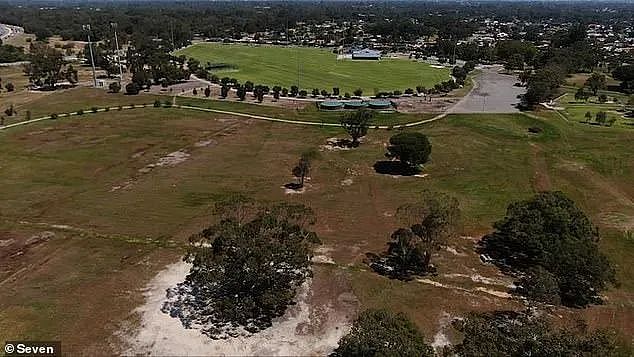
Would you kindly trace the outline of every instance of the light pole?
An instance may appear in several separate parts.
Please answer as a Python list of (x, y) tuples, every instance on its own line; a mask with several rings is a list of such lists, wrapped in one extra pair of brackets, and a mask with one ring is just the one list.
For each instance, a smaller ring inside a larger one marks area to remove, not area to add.
[(89, 48), (91, 59), (92, 68), (93, 74), (93, 81), (95, 89), (97, 87), (96, 74), (95, 64), (94, 59), (92, 45), (91, 39), (90, 37), (91, 27), (88, 23), (88, 25), (84, 25), (82, 26), (83, 30), (87, 32), (87, 35)]
[(110, 24), (111, 26), (114, 30), (114, 34), (116, 49), (116, 56), (118, 64), (120, 76), (119, 79), (119, 84), (121, 84), (123, 78), (122, 69), (120, 58), (120, 51), (118, 42), (117, 31), (117, 25), (119, 25), (115, 22), (111, 22)]

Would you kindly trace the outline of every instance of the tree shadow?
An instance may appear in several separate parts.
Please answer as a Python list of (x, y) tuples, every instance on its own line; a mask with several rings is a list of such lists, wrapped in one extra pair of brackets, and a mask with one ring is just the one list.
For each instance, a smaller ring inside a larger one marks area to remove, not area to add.
[(420, 173), (420, 169), (409, 165), (400, 161), (383, 160), (381, 161), (377, 161), (373, 166), (376, 172), (380, 174), (394, 175), (403, 176), (412, 176)]
[(297, 190), (301, 190), (304, 186), (301, 184), (296, 182), (292, 182), (284, 185), (284, 188), (288, 189)]
[(429, 266), (427, 271), (423, 272), (415, 272), (401, 269), (397, 264), (384, 254), (379, 255), (371, 252), (367, 252), (365, 262), (375, 273), (388, 278), (403, 281), (410, 281), (418, 277), (426, 276), (430, 275), (435, 277), (437, 274), (437, 269), (432, 265)]

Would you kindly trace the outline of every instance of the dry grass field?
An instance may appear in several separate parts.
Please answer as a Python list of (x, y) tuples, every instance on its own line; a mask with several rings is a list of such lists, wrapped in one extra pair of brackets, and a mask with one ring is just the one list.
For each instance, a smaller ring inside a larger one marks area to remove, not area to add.
[[(491, 223), (503, 217), (507, 204), (542, 190), (563, 190), (587, 212), (602, 233), (601, 247), (616, 265), (621, 286), (607, 292), (606, 304), (581, 310), (552, 308), (552, 315), (566, 320), (581, 316), (592, 326), (614, 327), (626, 345), (634, 332), (634, 241), (624, 233), (634, 230), (634, 159), (632, 155), (633, 130), (624, 127), (600, 128), (565, 121), (553, 113), (498, 115), (455, 115), (415, 129), (428, 135), (433, 146), (431, 162), (423, 168), (424, 177), (397, 177), (377, 174), (371, 165), (384, 158), (385, 144), (394, 131), (371, 131), (358, 149), (335, 151), (323, 148), (328, 138), (346, 135), (338, 129), (272, 123), (209, 113), (163, 108), (150, 108), (64, 118), (0, 131), (0, 340), (25, 339), (62, 340), (66, 353), (118, 352), (120, 325), (138, 323), (133, 309), (143, 303), (143, 288), (166, 264), (180, 260), (187, 237), (212, 221), (213, 204), (230, 193), (243, 193), (261, 200), (283, 200), (307, 204), (317, 212), (315, 229), (324, 244), (319, 251), (336, 263), (316, 265), (318, 282), (327, 287), (334, 272), (342, 276), (363, 307), (385, 307), (408, 314), (420, 327), (429, 341), (454, 335), (441, 329), (448, 316), (462, 316), (468, 311), (523, 307), (520, 301), (507, 297), (509, 279), (492, 266), (482, 264), (473, 247), (479, 238), (491, 230)], [(450, 193), (459, 199), (464, 218), (462, 233), (434, 258), (440, 274), (420, 281), (399, 282), (376, 275), (362, 263), (366, 252), (382, 252), (392, 231), (400, 225), (393, 216), (398, 205), (415, 201), (422, 191), (429, 189)], [(43, 97), (23, 105), (35, 115), (99, 106), (151, 102), (151, 96), (127, 97), (82, 88)], [(310, 149), (319, 150), (306, 193), (287, 195), (281, 185), (292, 181), (291, 169), (301, 153)], [(296, 116), (293, 110), (251, 107), (267, 116), (272, 109), (279, 115)], [(543, 128), (542, 134), (528, 134), (531, 125)], [(235, 111), (247, 110), (236, 104)]]

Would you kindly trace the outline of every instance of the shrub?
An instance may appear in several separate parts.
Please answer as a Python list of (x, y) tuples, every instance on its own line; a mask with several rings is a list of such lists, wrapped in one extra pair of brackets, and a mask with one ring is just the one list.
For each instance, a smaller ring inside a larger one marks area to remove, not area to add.
[(131, 95), (136, 95), (139, 93), (140, 89), (139, 85), (137, 83), (131, 82), (132, 83), (128, 83), (125, 88), (126, 90), (126, 94)]
[(57, 119), (58, 119), (58, 114), (56, 113), (52, 113), (50, 116), (50, 118), (54, 120)]
[(386, 310), (366, 310), (360, 314), (354, 323), (350, 333), (340, 339), (337, 349), (330, 355), (334, 357), (355, 356), (407, 356), (430, 357), (435, 355), (432, 347), (426, 344), (423, 336), (414, 323), (402, 313), (396, 314)]
[(109, 90), (113, 93), (119, 93), (121, 89), (121, 85), (117, 82), (113, 82), (109, 84)]
[(153, 106), (156, 108), (162, 107), (161, 106), (161, 101), (158, 99), (157, 98), (154, 102)]
[(98, 109), (98, 107), (92, 107), (91, 110), (93, 113), (97, 113)]
[(76, 115), (82, 115), (84, 114), (84, 110), (83, 109), (79, 109), (76, 113), (78, 114)]

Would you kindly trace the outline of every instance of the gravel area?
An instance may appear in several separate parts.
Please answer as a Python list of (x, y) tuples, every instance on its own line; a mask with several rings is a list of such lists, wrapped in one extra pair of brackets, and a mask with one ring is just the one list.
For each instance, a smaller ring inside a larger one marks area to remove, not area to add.
[(519, 111), (516, 106), (520, 101), (518, 96), (525, 93), (525, 87), (514, 86), (518, 81), (517, 76), (500, 73), (501, 67), (497, 66), (481, 67), (481, 72), (475, 79), (475, 85), (472, 91), (468, 94), (453, 107), (449, 111), (449, 113), (511, 113)]

